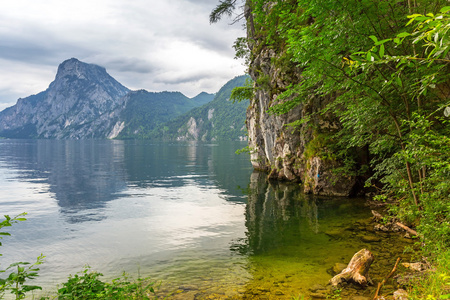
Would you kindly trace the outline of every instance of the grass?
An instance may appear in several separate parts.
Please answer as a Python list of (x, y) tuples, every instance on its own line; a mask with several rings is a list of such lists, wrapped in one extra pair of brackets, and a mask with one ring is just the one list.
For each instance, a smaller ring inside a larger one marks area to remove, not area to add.
[(437, 256), (435, 267), (436, 269), (432, 271), (424, 278), (419, 278), (413, 281), (410, 289), (409, 294), (410, 299), (422, 299), (433, 300), (450, 299), (450, 249), (446, 249), (441, 253)]

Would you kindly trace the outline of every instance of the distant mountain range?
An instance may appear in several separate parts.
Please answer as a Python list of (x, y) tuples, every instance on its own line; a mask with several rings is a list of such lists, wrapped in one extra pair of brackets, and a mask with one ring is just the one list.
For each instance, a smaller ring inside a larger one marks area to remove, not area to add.
[(236, 103), (229, 101), (232, 90), (236, 87), (243, 86), (249, 76), (240, 76), (231, 80), (223, 86), (215, 96), (214, 100), (200, 107), (195, 108), (188, 112), (164, 124), (162, 129), (160, 128), (156, 131), (157, 137), (162, 137), (174, 140), (203, 140), (207, 141), (224, 140), (247, 140), (247, 130), (245, 125), (246, 115), (246, 110), (250, 101), (243, 101)]
[[(225, 85), (216, 95), (203, 92), (193, 98), (189, 98), (179, 92), (149, 92), (144, 90), (132, 91), (125, 87), (108, 74), (104, 68), (93, 64), (88, 64), (73, 58), (63, 62), (58, 68), (55, 79), (45, 91), (19, 100), (15, 105), (0, 112), (0, 137), (7, 138), (83, 139), (92, 138), (102, 139), (107, 138), (129, 139), (156, 138), (187, 140), (216, 140), (220, 139), (235, 140), (245, 138), (245, 113), (248, 102), (234, 105), (228, 101), (232, 87), (244, 84), (245, 76), (237, 77)], [(224, 117), (227, 113), (230, 117)]]

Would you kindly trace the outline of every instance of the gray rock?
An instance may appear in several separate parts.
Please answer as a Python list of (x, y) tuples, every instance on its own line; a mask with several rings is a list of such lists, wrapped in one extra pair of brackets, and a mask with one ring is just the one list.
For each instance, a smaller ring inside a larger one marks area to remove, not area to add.
[(381, 238), (375, 236), (371, 236), (367, 235), (368, 236), (363, 236), (361, 237), (361, 241), (365, 243), (371, 243), (380, 242), (381, 240)]
[(401, 289), (397, 290), (393, 293), (394, 300), (408, 300), (408, 294), (405, 290)]
[[(249, 68), (249, 73), (255, 83), (255, 93), (247, 111), (247, 125), (249, 148), (253, 149), (250, 159), (254, 168), (268, 172), (270, 178), (294, 181), (301, 181), (305, 192), (321, 195), (336, 196), (349, 196), (354, 192), (357, 181), (355, 176), (336, 175), (333, 171), (336, 167), (342, 166), (341, 162), (331, 159), (323, 159), (318, 155), (325, 152), (327, 146), (325, 140), (321, 140), (313, 128), (318, 128), (324, 133), (335, 131), (339, 126), (339, 120), (330, 114), (314, 114), (332, 100), (332, 97), (310, 97), (301, 104), (293, 108), (287, 113), (280, 115), (267, 112), (274, 104), (278, 102), (277, 98), (289, 85), (301, 82), (302, 73), (300, 68), (293, 63), (287, 66), (282, 66), (272, 63), (284, 54), (282, 49), (263, 47), (264, 37), (248, 36), (252, 41), (251, 49), (254, 58)], [(313, 116), (310, 121), (294, 129), (285, 125), (299, 120), (306, 115)], [(312, 142), (324, 149), (313, 153), (306, 151)], [(290, 97), (295, 98), (296, 94)], [(264, 79), (262, 84), (260, 79)]]
[(329, 293), (318, 292), (314, 292), (316, 293), (311, 293), (310, 296), (312, 299), (327, 299), (329, 295), (327, 294)]
[(418, 262), (414, 263), (402, 263), (403, 266), (409, 269), (418, 272), (423, 271), (427, 269), (428, 269), (427, 265), (421, 262)]

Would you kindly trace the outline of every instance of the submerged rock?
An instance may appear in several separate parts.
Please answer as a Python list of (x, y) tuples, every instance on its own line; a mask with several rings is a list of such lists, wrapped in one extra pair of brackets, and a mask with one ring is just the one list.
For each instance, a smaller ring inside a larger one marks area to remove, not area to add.
[(348, 266), (345, 264), (341, 263), (337, 263), (333, 266), (332, 271), (334, 276), (335, 275), (340, 273)]
[(334, 229), (330, 230), (323, 232), (328, 236), (334, 239), (338, 239), (343, 238), (344, 232), (343, 230), (339, 229)]
[(324, 292), (320, 291), (319, 292), (315, 292), (310, 294), (310, 297), (313, 299), (327, 299), (329, 296), (328, 292)]
[(365, 243), (371, 243), (380, 242), (381, 240), (381, 238), (375, 236), (371, 236), (367, 235), (368, 236), (363, 236), (361, 237), (361, 241)]
[(414, 263), (402, 263), (402, 265), (408, 269), (419, 272), (429, 269), (427, 268), (429, 267), (425, 264), (421, 262), (418, 262)]

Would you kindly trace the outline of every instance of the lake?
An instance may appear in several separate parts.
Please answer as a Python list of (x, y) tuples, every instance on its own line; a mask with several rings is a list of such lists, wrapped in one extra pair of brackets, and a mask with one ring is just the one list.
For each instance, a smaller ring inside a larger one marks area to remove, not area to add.
[(0, 140), (0, 214), (13, 216), (22, 212), (28, 212), (27, 220), (6, 229), (13, 235), (3, 239), (1, 264), (3, 268), (15, 261), (34, 261), (42, 252), (46, 257), (38, 278), (34, 283), (43, 286), (47, 292), (52, 291), (71, 274), (81, 271), (85, 265), (104, 274), (107, 279), (118, 277), (125, 271), (133, 277), (148, 276), (162, 282), (161, 291), (174, 292), (173, 298), (184, 299), (220, 298), (271, 299), (290, 299), (294, 296), (307, 295), (311, 286), (318, 283), (325, 284), (331, 278), (330, 270), (336, 262), (347, 263), (355, 252), (367, 247), (382, 259), (375, 262), (381, 277), (392, 268), (396, 258), (392, 253), (395, 248), (400, 256), (402, 247), (409, 242), (396, 235), (385, 234), (381, 242), (368, 242), (361, 235), (374, 235), (369, 223), (371, 214), (363, 199), (316, 197), (302, 194), (298, 184), (268, 183), (264, 174), (253, 171), (247, 154), (236, 155), (235, 151), (246, 146), (245, 142), (212, 143), (97, 140), (72, 141), (62, 140)]

